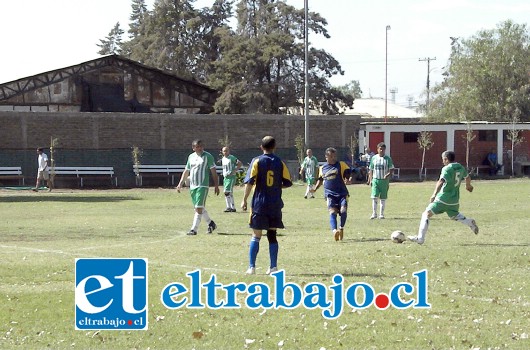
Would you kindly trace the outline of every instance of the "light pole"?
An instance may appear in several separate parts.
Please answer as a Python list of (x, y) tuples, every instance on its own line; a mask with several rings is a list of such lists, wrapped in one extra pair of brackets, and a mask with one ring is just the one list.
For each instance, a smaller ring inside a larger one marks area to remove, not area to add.
[(309, 59), (308, 50), (308, 0), (304, 0), (304, 15), (305, 19), (304, 23), (304, 53), (305, 57), (304, 62), (304, 78), (305, 82), (304, 97), (304, 115), (305, 137), (305, 144), (306, 148), (309, 148), (309, 95), (308, 69), (308, 57)]
[(389, 24), (386, 27), (386, 38), (385, 42), (386, 46), (385, 51), (385, 116), (384, 120), (386, 124), (387, 118), (387, 101), (388, 87), (387, 89), (388, 83), (388, 32), (391, 28)]

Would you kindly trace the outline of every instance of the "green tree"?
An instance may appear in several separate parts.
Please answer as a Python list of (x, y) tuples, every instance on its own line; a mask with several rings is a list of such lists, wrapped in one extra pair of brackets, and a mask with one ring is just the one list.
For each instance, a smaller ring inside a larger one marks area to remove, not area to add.
[(199, 33), (202, 39), (195, 44), (199, 46), (196, 51), (197, 55), (197, 66), (195, 72), (195, 78), (202, 82), (206, 82), (209, 76), (215, 72), (215, 62), (219, 60), (222, 56), (221, 45), (221, 36), (228, 31), (230, 28), (228, 23), (233, 16), (233, 4), (234, 0), (216, 0), (211, 7), (206, 7), (200, 10), (198, 20), (193, 22), (194, 30)]
[[(198, 10), (193, 7), (195, 0), (155, 0), (152, 12), (146, 9), (145, 0), (133, 0), (129, 35), (130, 39), (120, 45), (123, 55), (147, 65), (173, 72), (181, 77), (202, 82), (218, 90), (220, 95), (214, 108), (217, 113), (285, 113), (292, 107), (303, 107), (304, 85), (304, 11), (286, 4), (284, 0), (216, 0), (212, 6)], [(346, 107), (353, 107), (354, 96), (347, 94), (329, 84), (329, 78), (337, 74), (344, 74), (338, 61), (325, 51), (311, 47), (309, 61), (310, 107), (324, 114), (337, 114)], [(317, 13), (309, 13), (308, 23), (311, 34), (329, 37), (326, 29), (327, 21)]]
[(195, 0), (159, 0), (154, 3), (154, 7), (151, 18), (146, 22), (147, 28), (147, 47), (149, 55), (146, 59), (144, 63), (161, 69), (171, 71), (183, 78), (193, 79), (196, 67), (195, 64), (196, 55), (195, 46), (200, 37), (198, 33), (194, 31), (192, 23), (198, 15), (197, 11), (193, 8), (192, 4)]
[(521, 115), (521, 121), (530, 121), (530, 74), (530, 35), (527, 26), (516, 24), (509, 20), (498, 25), (496, 29), (479, 31), (476, 35), (468, 39), (453, 38), (449, 63), (446, 73), (446, 79), (433, 90), (433, 98), (430, 105), (430, 113), (432, 118), (439, 121), (453, 121), (463, 117), (467, 120), (510, 121), (512, 115)]
[(100, 49), (97, 53), (103, 55), (116, 54), (120, 54), (122, 41), (122, 36), (125, 32), (120, 28), (120, 24), (118, 21), (113, 28), (104, 40), (100, 39), (100, 44), (96, 44)]
[(344, 94), (344, 95), (348, 95), (351, 96), (356, 99), (362, 97), (362, 90), (360, 86), (360, 84), (358, 80), (353, 80), (348, 83), (344, 85), (339, 86), (336, 88)]
[(129, 34), (129, 41), (123, 42), (121, 46), (122, 54), (130, 57), (135, 55), (135, 59), (141, 62), (143, 61), (140, 56), (145, 48), (142, 44), (142, 40), (144, 37), (146, 30), (146, 22), (149, 17), (145, 0), (132, 0), (131, 11), (128, 34)]
[[(221, 92), (214, 109), (219, 113), (282, 113), (290, 107), (303, 106), (304, 83), (303, 79), (304, 63), (304, 11), (288, 5), (283, 1), (269, 0), (240, 0), (236, 6), (237, 28), (233, 30), (226, 28), (218, 32), (222, 54), (216, 65), (215, 73), (210, 76), (209, 84)], [(311, 47), (309, 65), (310, 99), (311, 107), (323, 113), (337, 113), (342, 106), (353, 106), (353, 97), (345, 95), (340, 91), (330, 85), (328, 79), (335, 74), (344, 74), (339, 64), (330, 54)], [(326, 22), (318, 13), (309, 13), (309, 31), (329, 37), (325, 28)]]

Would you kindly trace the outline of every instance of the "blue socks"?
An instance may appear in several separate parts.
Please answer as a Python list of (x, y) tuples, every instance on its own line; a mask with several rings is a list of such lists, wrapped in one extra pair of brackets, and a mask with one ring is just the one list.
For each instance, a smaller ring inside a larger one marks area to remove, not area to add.
[(347, 212), (344, 212), (340, 213), (340, 227), (344, 228), (345, 226), (346, 221), (347, 217)]
[(251, 267), (255, 267), (255, 264), (259, 249), (260, 238), (254, 237), (253, 236), (250, 243), (249, 252), (249, 259), (250, 261), (249, 266)]
[(330, 213), (330, 225), (332, 230), (336, 230), (337, 228), (337, 214), (335, 213)]

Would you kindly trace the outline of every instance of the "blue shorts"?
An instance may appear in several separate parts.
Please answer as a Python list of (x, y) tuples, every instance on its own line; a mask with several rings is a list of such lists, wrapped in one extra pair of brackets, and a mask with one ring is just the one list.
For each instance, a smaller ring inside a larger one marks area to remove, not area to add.
[(256, 230), (264, 230), (278, 228), (284, 228), (284, 225), (282, 221), (282, 217), (281, 213), (277, 216), (266, 215), (264, 214), (252, 213), (250, 217), (249, 227)]
[(327, 199), (327, 203), (328, 209), (330, 209), (335, 208), (340, 210), (341, 207), (346, 207), (347, 209), (347, 197), (349, 196), (338, 196), (328, 195)]

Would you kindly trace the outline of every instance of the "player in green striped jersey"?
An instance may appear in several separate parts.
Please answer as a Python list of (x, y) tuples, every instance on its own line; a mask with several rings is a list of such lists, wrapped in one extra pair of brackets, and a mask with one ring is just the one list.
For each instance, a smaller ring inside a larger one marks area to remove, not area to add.
[(194, 152), (189, 155), (185, 168), (177, 187), (177, 191), (180, 193), (183, 184), (189, 174), (190, 186), (190, 195), (195, 209), (195, 213), (192, 226), (187, 235), (196, 235), (201, 220), (204, 219), (208, 224), (208, 233), (212, 233), (217, 227), (214, 221), (210, 217), (205, 207), (206, 201), (208, 195), (210, 179), (210, 173), (213, 180), (216, 195), (219, 195), (218, 177), (216, 171), (215, 161), (212, 155), (208, 152), (204, 151), (204, 147), (201, 140), (197, 139), (192, 142), (192, 148)]
[(317, 158), (313, 154), (312, 149), (307, 149), (306, 153), (307, 155), (301, 164), (300, 173), (301, 176), (305, 171), (305, 178), (307, 185), (305, 193), (304, 198), (315, 198), (311, 190), (314, 186), (318, 177), (318, 162)]
[(371, 157), (369, 167), (368, 179), (367, 184), (372, 186), (371, 199), (372, 197), (372, 215), (369, 219), (373, 219), (377, 218), (377, 214), (378, 198), (380, 201), (379, 219), (384, 219), (384, 212), (388, 195), (391, 172), (394, 167), (391, 157), (385, 154), (386, 145), (382, 142), (377, 145), (377, 154)]
[(455, 153), (452, 151), (446, 151), (442, 153), (442, 160), (444, 167), (442, 168), (440, 178), (436, 184), (435, 189), (430, 199), (430, 203), (422, 215), (417, 236), (409, 236), (408, 239), (419, 244), (424, 243), (429, 224), (429, 218), (436, 214), (446, 213), (452, 219), (468, 226), (476, 235), (480, 231), (474, 219), (466, 217), (459, 212), (459, 190), (462, 180), (465, 180), (466, 191), (472, 192), (471, 178), (465, 167), (455, 161)]
[(227, 206), (224, 212), (236, 212), (234, 198), (233, 193), (233, 189), (236, 182), (236, 172), (242, 167), (242, 162), (236, 157), (230, 153), (230, 148), (226, 146), (222, 148), (223, 159), (222, 157), (223, 179), (223, 183), (226, 205)]

